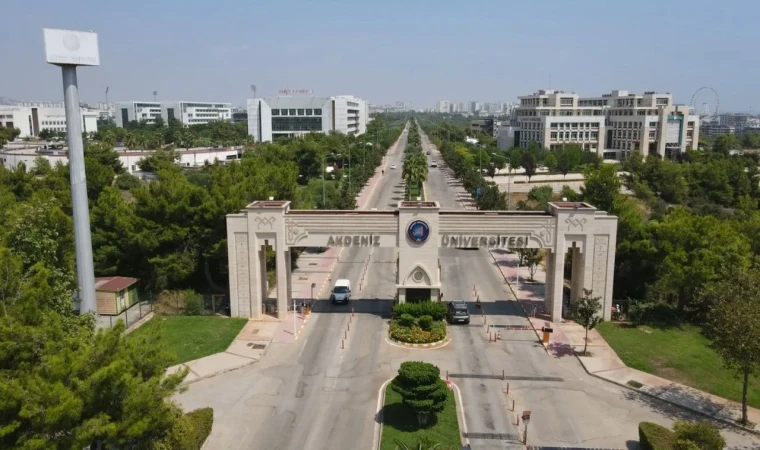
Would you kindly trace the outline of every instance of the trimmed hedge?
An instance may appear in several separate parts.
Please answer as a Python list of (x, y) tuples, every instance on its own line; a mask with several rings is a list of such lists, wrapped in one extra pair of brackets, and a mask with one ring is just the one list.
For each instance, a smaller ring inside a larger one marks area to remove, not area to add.
[(192, 411), (186, 414), (186, 416), (191, 425), (190, 435), (188, 441), (189, 446), (188, 446), (187, 450), (200, 450), (210, 433), (213, 425), (213, 409), (208, 407)]
[(676, 440), (673, 432), (667, 428), (655, 423), (647, 422), (641, 422), (638, 427), (639, 435), (639, 442), (642, 450), (671, 450), (674, 448)]
[(418, 319), (423, 316), (427, 315), (432, 316), (434, 321), (441, 321), (445, 318), (447, 311), (447, 304), (442, 302), (422, 301), (424, 302), (410, 303), (402, 303), (396, 304), (393, 308), (393, 317), (399, 317), (404, 314), (408, 314)]

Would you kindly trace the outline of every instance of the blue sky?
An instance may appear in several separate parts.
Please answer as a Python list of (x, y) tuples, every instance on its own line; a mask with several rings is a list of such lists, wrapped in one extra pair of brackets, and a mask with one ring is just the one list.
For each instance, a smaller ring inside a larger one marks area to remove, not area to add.
[(42, 27), (96, 30), (100, 38), (101, 67), (80, 69), (81, 97), (87, 101), (103, 101), (106, 86), (110, 86), (109, 101), (151, 99), (155, 89), (163, 100), (229, 101), (241, 106), (250, 95), (250, 84), (256, 84), (260, 95), (275, 95), (279, 89), (311, 89), (319, 95), (350, 94), (361, 96), (376, 104), (407, 100), (417, 107), (432, 107), (437, 99), (495, 101), (508, 101), (543, 88), (561, 89), (589, 96), (615, 90), (672, 92), (677, 103), (689, 103), (693, 92), (701, 86), (711, 86), (720, 93), (721, 110), (760, 111), (760, 93), (757, 87), (760, 68), (756, 22), (760, 14), (760, 1), (590, 0), (477, 1), (425, 0), (410, 1), (204, 0), (35, 0), (3, 0), (0, 30), (0, 95), (20, 100), (60, 100), (62, 96), (59, 70), (44, 63)]

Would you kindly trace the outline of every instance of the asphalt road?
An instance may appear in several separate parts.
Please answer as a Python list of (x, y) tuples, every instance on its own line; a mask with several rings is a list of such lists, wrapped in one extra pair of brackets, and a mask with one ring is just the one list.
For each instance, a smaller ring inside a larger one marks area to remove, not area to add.
[[(229, 449), (371, 449), (376, 422), (378, 389), (396, 374), (402, 361), (421, 360), (437, 364), (460, 387), (471, 447), (479, 449), (520, 448), (511, 406), (503, 392), (508, 383), (516, 401), (516, 410), (532, 410), (528, 444), (537, 448), (556, 447), (621, 449), (635, 448), (638, 422), (647, 420), (669, 425), (676, 418), (695, 419), (690, 415), (587, 375), (573, 356), (554, 358), (542, 349), (489, 254), (483, 250), (441, 250), (443, 292), (446, 300), (461, 299), (471, 301), (472, 285), (477, 287), (488, 323), (499, 326), (503, 340), (490, 344), (479, 310), (470, 302), (471, 325), (450, 326), (451, 344), (436, 350), (399, 348), (386, 341), (388, 317), (395, 286), (396, 249), (346, 247), (331, 279), (349, 278), (355, 291), (350, 306), (336, 306), (320, 300), (296, 344), (271, 344), (264, 358), (257, 364), (194, 383), (176, 399), (187, 410), (208, 406), (214, 407), (215, 423), (204, 450)], [(398, 169), (387, 170), (367, 208), (391, 209), (404, 194), (400, 176), (405, 134), (396, 153), (388, 156)], [(460, 208), (455, 195), (456, 182), (449, 179), (447, 167), (431, 168), (425, 198), (438, 201), (444, 209)], [(732, 430), (723, 430), (731, 448), (760, 448), (760, 441)], [(358, 284), (367, 270), (361, 289)], [(440, 163), (439, 154), (430, 155)]]

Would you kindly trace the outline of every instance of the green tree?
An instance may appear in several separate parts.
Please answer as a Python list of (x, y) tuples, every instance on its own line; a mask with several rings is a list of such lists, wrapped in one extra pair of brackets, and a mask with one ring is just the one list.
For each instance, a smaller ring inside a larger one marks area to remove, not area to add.
[(553, 190), (551, 186), (537, 186), (532, 188), (528, 193), (527, 198), (532, 201), (536, 203), (538, 208), (542, 210), (546, 210), (548, 204), (552, 199), (553, 194)]
[(14, 128), (0, 127), (0, 148), (4, 146), (9, 142), (13, 141), (19, 136), (21, 132), (19, 128)]
[(615, 200), (620, 194), (621, 182), (617, 175), (615, 165), (603, 164), (597, 168), (589, 167), (584, 172), (585, 180), (581, 191), (585, 200), (600, 210), (606, 211), (610, 211)]
[(517, 250), (520, 259), (521, 265), (527, 267), (529, 272), (529, 281), (533, 282), (535, 274), (537, 271), (539, 265), (543, 260), (543, 255), (541, 250), (536, 248), (526, 248), (522, 249)]
[(508, 153), (508, 160), (510, 171), (511, 172), (515, 170), (520, 167), (520, 163), (522, 159), (522, 150), (519, 148), (512, 148)]
[(426, 427), (430, 415), (439, 413), (444, 409), (448, 395), (446, 384), (440, 377), (440, 369), (431, 363), (407, 361), (401, 364), (398, 374), (391, 382), (391, 388), (402, 397), (404, 405), (417, 414), (419, 427)]
[(587, 354), (588, 338), (588, 334), (589, 330), (594, 329), (603, 319), (600, 314), (602, 308), (601, 297), (593, 297), (593, 290), (583, 289), (584, 295), (573, 300), (573, 316), (577, 323), (581, 325), (585, 330), (584, 346), (583, 355)]
[(558, 164), (557, 158), (555, 157), (554, 153), (551, 152), (546, 154), (544, 158), (543, 163), (549, 170), (551, 172), (552, 172), (557, 168)]
[(72, 296), (75, 286), (74, 282), (75, 274), (73, 265), (74, 255), (74, 246), (72, 221), (61, 209), (55, 198), (45, 198), (41, 195), (33, 197), (29, 202), (19, 204), (8, 220), (5, 243), (21, 260), (24, 274), (38, 273), (50, 283), (51, 291), (43, 300), (53, 310), (63, 315), (70, 315), (72, 311)]
[(567, 144), (557, 151), (557, 170), (565, 176), (571, 171), (576, 169), (582, 162), (583, 158), (583, 150), (576, 144)]
[(758, 267), (751, 269), (727, 266), (732, 268), (723, 272), (723, 277), (708, 285), (701, 295), (706, 301), (713, 305), (709, 313), (709, 333), (715, 349), (723, 360), (727, 368), (736, 372), (742, 379), (742, 414), (741, 423), (748, 423), (747, 408), (747, 395), (750, 377), (760, 366), (760, 272)]
[(81, 318), (82, 324), (73, 328), (66, 328), (57, 314), (44, 314), (31, 318), (8, 315), (0, 318), (0, 342), (5, 350), (0, 355), (0, 366), (4, 369), (0, 381), (0, 447), (24, 449), (78, 449), (95, 445), (99, 448), (149, 448), (151, 443), (164, 437), (175, 425), (177, 407), (170, 402), (186, 372), (167, 376), (165, 372), (172, 360), (157, 343), (160, 337), (156, 332), (134, 337), (125, 337), (123, 322), (108, 330), (95, 332), (92, 324), (85, 326), (87, 317)]
[(481, 195), (476, 200), (476, 205), (479, 210), (507, 210), (506, 193), (501, 192), (497, 186), (491, 185), (487, 185), (482, 188)]
[(702, 321), (713, 305), (700, 301), (699, 291), (707, 285), (720, 279), (722, 267), (732, 267), (735, 271), (750, 267), (751, 248), (747, 239), (733, 224), (711, 216), (697, 216), (680, 207), (675, 209), (660, 220), (650, 224), (651, 238), (657, 249), (656, 257), (658, 261), (656, 266), (657, 278), (653, 288), (656, 295), (663, 300), (670, 300), (678, 306), (679, 311), (691, 313), (693, 318)]
[(520, 162), (520, 166), (524, 169), (525, 173), (528, 178), (528, 182), (530, 179), (536, 172), (537, 167), (538, 163), (535, 154), (532, 152), (525, 152), (521, 154)]

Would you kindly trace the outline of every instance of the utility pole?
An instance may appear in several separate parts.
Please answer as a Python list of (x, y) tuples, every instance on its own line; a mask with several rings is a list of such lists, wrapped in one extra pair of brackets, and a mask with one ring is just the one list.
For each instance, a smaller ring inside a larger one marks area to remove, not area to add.
[(326, 155), (323, 154), (322, 163), (323, 161), (322, 168), (322, 182), (323, 204), (323, 208), (325, 208), (326, 204), (325, 183), (325, 161)]
[(81, 114), (77, 78), (77, 65), (100, 66), (98, 39), (97, 33), (54, 29), (44, 29), (44, 37), (47, 63), (60, 66), (62, 71), (68, 145), (69, 149), (69, 167), (71, 188), (78, 284), (81, 313), (97, 313), (89, 210), (83, 149)]

